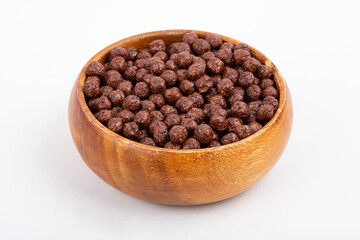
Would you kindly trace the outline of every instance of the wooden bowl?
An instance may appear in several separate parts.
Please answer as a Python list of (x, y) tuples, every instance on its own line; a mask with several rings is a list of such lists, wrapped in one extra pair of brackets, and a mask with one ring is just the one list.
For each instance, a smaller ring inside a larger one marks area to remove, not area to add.
[[(238, 142), (218, 147), (194, 150), (176, 150), (147, 146), (125, 138), (109, 130), (98, 121), (88, 109), (82, 89), (86, 77), (85, 70), (86, 64), (81, 71), (74, 85), (71, 95), (69, 107), (69, 120), (72, 137), (81, 156), (90, 169), (106, 182), (115, 188), (125, 193), (138, 198), (162, 204), (177, 205), (197, 205), (215, 202), (232, 197), (248, 189), (265, 176), (279, 159), (287, 143), (292, 128), (292, 103), (290, 93), (282, 76), (273, 63), (257, 50), (251, 47), (251, 52), (258, 60), (274, 69), (274, 79), (280, 95), (279, 106), (273, 118), (258, 132)], [(116, 46), (143, 48), (156, 39), (163, 39), (168, 46), (171, 42), (181, 41), (183, 34), (192, 30), (166, 30), (140, 34), (119, 41), (105, 48), (88, 61), (98, 61), (104, 63), (111, 49)], [(239, 41), (222, 35), (223, 40), (237, 44)], [(200, 31), (195, 31), (201, 38), (213, 33)]]

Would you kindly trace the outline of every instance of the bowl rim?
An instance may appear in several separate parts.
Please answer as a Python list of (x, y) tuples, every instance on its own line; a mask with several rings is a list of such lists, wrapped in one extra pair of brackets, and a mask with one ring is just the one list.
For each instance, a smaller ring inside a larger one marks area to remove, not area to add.
[(233, 148), (258, 138), (275, 125), (279, 120), (283, 112), (289, 94), (285, 80), (275, 65), (262, 53), (255, 48), (249, 45), (251, 52), (256, 55), (258, 60), (259, 56), (264, 64), (270, 67), (274, 70), (273, 75), (277, 77), (273, 78), (279, 93), (279, 106), (271, 120), (258, 131), (250, 136), (233, 143), (210, 148), (190, 149), (169, 149), (161, 147), (156, 147), (143, 144), (129, 139), (113, 132), (96, 119), (92, 112), (90, 110), (86, 102), (82, 88), (86, 78), (85, 70), (89, 62), (99, 60), (108, 54), (112, 48), (126, 42), (132, 42), (134, 38), (143, 39), (158, 37), (159, 38), (165, 34), (172, 35), (182, 35), (188, 32), (194, 32), (200, 36), (205, 36), (213, 34), (216, 34), (222, 37), (223, 41), (230, 42), (235, 45), (242, 42), (238, 40), (216, 33), (198, 30), (180, 29), (176, 29), (172, 30), (162, 30), (143, 33), (131, 36), (120, 40), (114, 43), (109, 45), (98, 52), (90, 59), (87, 62), (82, 69), (77, 78), (75, 84), (80, 107), (87, 119), (92, 125), (111, 137), (124, 142), (126, 144), (130, 144), (144, 150), (153, 151), (157, 151), (173, 153), (181, 153), (188, 154), (196, 152), (197, 153), (203, 153), (215, 151), (223, 151), (227, 149)]

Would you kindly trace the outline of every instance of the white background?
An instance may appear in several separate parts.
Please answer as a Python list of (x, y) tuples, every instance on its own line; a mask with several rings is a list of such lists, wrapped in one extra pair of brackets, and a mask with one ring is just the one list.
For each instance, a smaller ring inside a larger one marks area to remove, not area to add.
[[(359, 1), (223, 1), (125, 1), (2, 1), (0, 3), (0, 113), (0, 239), (249, 239), (360, 239), (360, 195), (359, 191), (360, 147), (360, 96), (360, 32)], [(294, 106), (294, 121), (292, 134), (284, 154), (273, 170), (253, 188), (238, 196), (219, 203), (194, 207), (170, 207), (150, 203), (130, 197), (112, 188), (92, 173), (82, 161), (72, 141), (67, 120), (67, 110), (70, 91), (79, 71), (90, 57), (106, 46), (125, 37), (144, 32), (177, 28), (204, 30), (226, 35), (250, 44), (264, 53), (275, 63), (284, 76), (292, 93)]]

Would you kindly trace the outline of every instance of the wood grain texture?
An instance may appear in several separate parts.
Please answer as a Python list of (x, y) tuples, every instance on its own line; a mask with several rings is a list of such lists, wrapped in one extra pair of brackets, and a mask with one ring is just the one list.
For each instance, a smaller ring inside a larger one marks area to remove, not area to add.
[[(279, 159), (287, 143), (292, 128), (292, 104), (289, 90), (283, 78), (273, 63), (257, 50), (251, 47), (252, 54), (263, 63), (274, 68), (274, 79), (280, 94), (279, 107), (273, 119), (264, 126), (261, 130), (247, 138), (235, 143), (214, 148), (194, 150), (175, 150), (152, 147), (135, 142), (118, 135), (109, 130), (94, 117), (87, 106), (82, 89), (86, 77), (85, 72), (86, 64), (80, 73), (75, 83), (71, 94), (69, 108), (69, 123), (74, 142), (82, 158), (92, 171), (113, 187), (132, 196), (149, 201), (172, 205), (196, 205), (210, 203), (226, 199), (245, 191), (267, 174)], [(116, 46), (144, 48), (152, 41), (159, 38), (163, 39), (167, 45), (173, 42), (181, 40), (184, 33), (191, 30), (165, 30), (137, 35), (119, 41), (103, 49), (89, 60), (102, 62), (106, 60), (111, 49)], [(222, 36), (224, 40), (235, 44), (240, 42), (228, 37)], [(213, 33), (200, 31), (193, 31), (202, 37)]]

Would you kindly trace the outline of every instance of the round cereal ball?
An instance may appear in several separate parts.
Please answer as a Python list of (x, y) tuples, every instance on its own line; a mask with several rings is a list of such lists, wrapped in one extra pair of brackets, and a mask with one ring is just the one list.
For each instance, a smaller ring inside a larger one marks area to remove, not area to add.
[(215, 115), (221, 116), (226, 118), (228, 114), (227, 111), (220, 106), (216, 104), (206, 104), (204, 107), (204, 111), (207, 117), (208, 116), (210, 118)]
[(107, 97), (103, 96), (100, 97), (95, 99), (93, 99), (89, 100), (88, 104), (90, 109), (94, 112), (97, 112), (103, 110), (107, 110), (111, 109), (112, 105), (110, 101)]
[(187, 79), (188, 77), (188, 70), (184, 69), (180, 69), (176, 71), (177, 77), (179, 82), (180, 82)]
[(164, 125), (157, 125), (153, 128), (152, 132), (153, 136), (153, 139), (157, 145), (162, 146), (168, 141), (169, 137), (168, 130), (166, 126)]
[(275, 97), (271, 96), (268, 96), (264, 98), (263, 101), (264, 104), (269, 104), (273, 106), (274, 111), (276, 111), (278, 107), (279, 103), (277, 99)]
[(238, 136), (234, 133), (229, 133), (225, 135), (221, 138), (221, 144), (225, 145), (239, 141), (239, 140)]
[(241, 101), (236, 101), (238, 102), (234, 102), (231, 107), (231, 112), (232, 116), (238, 117), (243, 119), (247, 117), (248, 117), (249, 113), (249, 109), (247, 104), (246, 103)]
[(231, 106), (234, 102), (239, 101), (243, 101), (244, 99), (245, 94), (245, 90), (243, 88), (239, 87), (235, 87), (232, 92), (229, 98), (228, 97), (228, 102)]
[(178, 144), (182, 144), (187, 138), (188, 134), (187, 130), (184, 126), (178, 125), (176, 125), (171, 128), (169, 132), (169, 136), (171, 141)]
[(227, 108), (227, 104), (225, 99), (222, 95), (218, 94), (217, 95), (211, 96), (209, 99), (209, 103), (214, 104), (220, 105), (221, 107), (225, 109)]
[(125, 110), (121, 110), (119, 114), (119, 116), (123, 121), (124, 123), (131, 122), (134, 120), (134, 115), (131, 111), (124, 109)]
[(142, 82), (138, 82), (138, 84), (137, 82), (134, 88), (134, 94), (140, 98), (140, 99), (144, 99), (148, 97), (150, 95), (150, 91), (149, 87), (146, 83)]
[(123, 128), (123, 120), (120, 118), (112, 118), (108, 121), (107, 126), (107, 127), (112, 131), (119, 134), (122, 132)]
[(147, 58), (145, 59), (137, 59), (134, 63), (135, 66), (139, 69), (147, 67), (145, 68), (148, 70), (147, 68), (149, 68), (148, 64), (149, 62)]
[(123, 135), (127, 138), (131, 139), (132, 140), (137, 140), (139, 138), (140, 134), (140, 130), (138, 125), (134, 122), (128, 122), (124, 124), (123, 129)]
[(165, 65), (167, 70), (171, 70), (176, 71), (178, 70), (178, 66), (176, 64), (174, 60), (170, 60), (166, 61)]
[(246, 89), (246, 96), (249, 101), (254, 101), (258, 100), (261, 96), (262, 92), (261, 88), (257, 85), (254, 84), (252, 85)]
[(211, 47), (209, 43), (206, 40), (202, 39), (196, 39), (192, 45), (192, 48), (196, 54), (201, 55), (208, 51), (210, 51)]
[(164, 62), (166, 62), (168, 57), (166, 52), (162, 51), (157, 52), (155, 55), (154, 53), (154, 57), (159, 59), (163, 61)]
[(229, 79), (226, 79), (226, 78), (219, 81), (218, 80), (217, 89), (218, 93), (225, 97), (230, 96), (231, 92), (234, 88), (234, 86), (233, 82)]
[(225, 117), (217, 115), (213, 115), (210, 119), (210, 121), (209, 123), (211, 127), (217, 130), (222, 131), (226, 130), (228, 127), (228, 121)]
[(193, 64), (200, 64), (205, 70), (206, 66), (206, 62), (203, 58), (195, 56), (193, 56)]
[(188, 32), (189, 33), (185, 33), (183, 36), (183, 40), (182, 38), (183, 42), (184, 42), (190, 45), (192, 45), (195, 41), (196, 40), (198, 39), (198, 35), (196, 33), (192, 32)]
[(257, 112), (257, 119), (262, 122), (265, 122), (270, 120), (274, 115), (274, 109), (272, 105), (268, 104), (264, 104), (260, 106)]
[(178, 111), (172, 106), (168, 105), (164, 105), (160, 110), (161, 113), (166, 117), (170, 114), (178, 114)]
[(182, 95), (180, 89), (176, 87), (171, 87), (173, 88), (167, 89), (165, 90), (164, 95), (166, 102), (170, 104), (174, 104)]
[(180, 125), (181, 123), (181, 117), (177, 114), (169, 114), (166, 118), (164, 122), (165, 124), (169, 129), (176, 125)]
[(128, 95), (124, 100), (122, 104), (122, 107), (130, 111), (136, 111), (140, 109), (141, 105), (141, 101), (139, 97), (134, 95)]
[(98, 120), (102, 123), (105, 124), (109, 121), (112, 115), (112, 114), (111, 110), (102, 110), (94, 114), (94, 115), (96, 118)]
[(109, 98), (113, 105), (116, 106), (121, 106), (125, 98), (125, 97), (124, 93), (120, 90), (116, 90), (112, 91), (109, 95)]
[(104, 86), (100, 88), (100, 96), (102, 96), (109, 97), (110, 93), (114, 90), (112, 87), (106, 86)]
[(266, 89), (268, 87), (274, 87), (275, 84), (274, 81), (268, 78), (264, 78), (266, 79), (262, 79), (259, 85), (262, 89)]
[(186, 140), (185, 141), (182, 146), (182, 149), (200, 149), (200, 145), (199, 141), (194, 138), (189, 138)]
[(129, 81), (123, 80), (125, 81), (120, 82), (118, 86), (117, 85), (117, 89), (121, 90), (125, 95), (126, 96), (130, 95), (133, 89), (133, 86), (131, 82)]
[(252, 85), (254, 84), (255, 78), (253, 74), (253, 73), (246, 71), (245, 71), (241, 74), (240, 75), (238, 81), (239, 86), (240, 86), (246, 89), (247, 88)]
[(156, 108), (154, 103), (149, 100), (142, 100), (141, 103), (141, 110), (144, 110), (150, 112), (154, 111), (155, 109)]
[(221, 146), (220, 142), (219, 142), (215, 140), (211, 142), (208, 146), (210, 148)]
[(149, 132), (148, 134), (147, 129), (144, 129), (140, 130), (140, 132), (139, 139), (143, 139), (147, 137), (149, 137)]
[(160, 39), (152, 41), (149, 45), (149, 48), (151, 53), (154, 54), (160, 51), (166, 51), (166, 46), (164, 41)]
[(219, 48), (222, 44), (222, 40), (220, 36), (215, 34), (211, 34), (206, 37), (206, 41), (210, 44), (211, 48), (215, 49)]
[(195, 81), (195, 86), (196, 90), (200, 93), (205, 93), (209, 91), (214, 85), (214, 84), (212, 80), (208, 75), (204, 75)]
[[(218, 93), (216, 87), (213, 87), (209, 89), (204, 95), (205, 100), (208, 102), (209, 102), (211, 97), (217, 95), (218, 95)], [(219, 82), (218, 80), (217, 82)]]
[(233, 44), (229, 42), (227, 42), (223, 43), (220, 47), (220, 49), (228, 49), (232, 51), (234, 50), (234, 44)]
[(163, 121), (164, 120), (164, 116), (163, 115), (160, 111), (154, 110), (155, 111), (151, 111), (149, 117), (150, 115), (150, 118), (151, 122), (159, 120), (159, 121)]
[(235, 84), (237, 83), (239, 75), (237, 71), (234, 69), (230, 67), (226, 66), (224, 69), (223, 73), (222, 78), (225, 78), (229, 79)]
[(193, 133), (195, 129), (198, 125), (195, 121), (189, 118), (185, 117), (181, 119), (181, 125), (185, 127), (187, 130), (189, 134), (192, 134)]
[(111, 114), (112, 118), (118, 118), (120, 117), (120, 113), (122, 110), (122, 108), (120, 107), (114, 107), (111, 109), (112, 115)]
[(121, 75), (118, 71), (114, 70), (110, 70), (105, 73), (105, 81), (106, 85), (111, 87), (116, 88), (122, 80), (123, 80)]
[(170, 141), (169, 140), (166, 144), (165, 142), (164, 148), (171, 149), (181, 149), (181, 145), (179, 144), (174, 143)]
[(160, 109), (161, 107), (165, 105), (165, 100), (162, 94), (153, 94), (151, 95), (150, 95), (148, 99), (154, 103), (156, 107), (156, 108)]
[(150, 146), (152, 146), (156, 147), (156, 144), (154, 140), (148, 137), (144, 137), (146, 138), (141, 139), (140, 143)]
[(120, 46), (119, 46), (112, 48), (110, 52), (110, 59), (112, 59), (119, 56), (125, 58), (123, 59), (128, 59), (128, 51), (124, 48)]
[(229, 62), (231, 62), (233, 58), (233, 54), (231, 50), (226, 48), (225, 48), (218, 50), (215, 54), (215, 56), (222, 60), (224, 63), (229, 64), (231, 63)]
[(160, 127), (161, 128), (165, 128), (163, 127), (167, 128), (164, 122), (160, 120), (155, 120), (154, 122), (153, 120), (149, 126), (148, 130), (150, 134), (153, 134), (155, 130), (156, 129)]
[(191, 119), (197, 122), (197, 124), (199, 124), (203, 122), (205, 118), (205, 114), (204, 110), (199, 108), (194, 107), (192, 108), (186, 113), (186, 117)]
[(149, 62), (150, 66), (149, 68), (151, 72), (155, 75), (161, 75), (166, 69), (165, 63), (162, 60), (158, 59), (153, 59)]
[(252, 134), (258, 131), (262, 128), (262, 125), (259, 123), (255, 121), (252, 122), (247, 125), (250, 127), (250, 128), (252, 132)]
[(261, 100), (257, 100), (257, 101), (250, 102), (248, 105), (249, 107), (249, 115), (247, 119), (246, 118), (247, 123), (252, 123), (250, 122), (256, 121), (257, 117), (256, 118), (257, 112), (259, 108), (262, 105), (262, 101)]
[(129, 47), (128, 49), (127, 47), (128, 56), (128, 60), (134, 61), (137, 57), (138, 51), (137, 49), (133, 47)]
[(142, 110), (137, 113), (136, 114), (134, 118), (134, 122), (138, 124), (141, 128), (143, 128), (147, 127), (150, 123), (150, 121), (151, 121), (149, 112)]
[(218, 58), (217, 57), (213, 57), (209, 59), (207, 63), (207, 68), (210, 72), (214, 74), (218, 74), (222, 73), (222, 72), (224, 68), (224, 62)]
[(146, 74), (143, 78), (143, 82), (149, 85), (150, 85), (150, 82), (151, 78), (155, 77), (156, 76), (150, 73), (148, 74)]
[(271, 87), (268, 87), (264, 89), (262, 94), (264, 99), (265, 97), (269, 96), (272, 96), (277, 99), (278, 97), (278, 92), (275, 88), (270, 86)]
[(83, 86), (83, 90), (85, 95), (90, 98), (94, 98), (98, 96), (100, 93), (100, 78), (99, 78), (96, 76), (88, 76)]
[(257, 76), (261, 79), (267, 78), (271, 78), (273, 73), (272, 68), (268, 66), (264, 65), (260, 65), (257, 70)]
[(252, 133), (252, 132), (251, 128), (247, 125), (242, 125), (237, 127), (236, 126), (235, 132), (239, 138), (239, 139), (243, 139), (251, 135)]
[(85, 70), (85, 73), (89, 76), (101, 76), (105, 74), (105, 70), (104, 66), (100, 63), (95, 61), (93, 61), (89, 63)]
[(194, 134), (194, 138), (198, 140), (201, 144), (208, 144), (214, 140), (214, 134), (215, 134), (212, 128), (207, 124), (199, 124), (195, 129)]
[(233, 52), (235, 53), (233, 54), (235, 62), (237, 65), (241, 65), (243, 62), (249, 58), (251, 58), (251, 55), (249, 51), (243, 49), (239, 49)]
[(182, 113), (188, 112), (193, 106), (193, 102), (187, 97), (181, 96), (183, 97), (181, 97), (176, 101), (175, 106), (178, 111)]
[(197, 79), (201, 77), (205, 74), (205, 66), (202, 64), (198, 63), (194, 63), (188, 68), (187, 75), (189, 79), (193, 80)]
[(142, 59), (148, 59), (152, 57), (152, 54), (151, 54), (149, 49), (144, 49), (140, 50), (137, 56), (137, 60)]
[(243, 43), (237, 43), (239, 44), (235, 45), (234, 50), (235, 51), (239, 49), (243, 49), (249, 51), (250, 53), (250, 48), (247, 44)]
[(179, 53), (184, 51), (186, 52), (190, 52), (190, 45), (184, 42), (175, 42), (177, 43), (172, 43), (168, 48), (168, 54), (173, 55), (171, 54)]
[(215, 55), (213, 52), (209, 51), (205, 53), (200, 56), (206, 61), (207, 61), (211, 58), (216, 56)]
[(160, 78), (162, 77), (155, 77), (157, 76), (153, 77), (150, 80), (149, 87), (150, 85), (150, 91), (155, 94), (161, 93), (165, 91), (166, 89), (166, 85), (164, 79)]
[(261, 65), (261, 63), (256, 59), (252, 57), (248, 58), (242, 63), (243, 70), (246, 71), (252, 72), (256, 72), (256, 71)]
[(243, 121), (241, 119), (233, 117), (231, 117), (227, 119), (228, 121), (228, 132), (234, 132), (236, 128), (237, 127), (242, 125)]
[(202, 95), (201, 94), (197, 92), (193, 92), (193, 93), (187, 96), (193, 103), (193, 107), (203, 108), (202, 107), (204, 106), (205, 102), (205, 101)]
[(122, 57), (119, 56), (114, 58), (110, 61), (110, 66), (109, 64), (110, 69), (115, 70), (121, 73), (124, 72), (127, 66), (125, 59)]
[(165, 71), (161, 74), (161, 78), (164, 79), (165, 82), (167, 86), (174, 86), (177, 82), (178, 77), (177, 73), (171, 70), (167, 70)]
[(189, 52), (181, 52), (177, 55), (176, 62), (176, 63), (179, 68), (185, 68), (189, 67), (192, 63), (193, 57)]
[(194, 82), (193, 82), (189, 80), (185, 80), (181, 81), (181, 82), (179, 86), (179, 90), (180, 89), (182, 93), (187, 95), (192, 93), (192, 91), (193, 93), (195, 89), (195, 85)]
[(135, 78), (137, 82), (142, 82), (144, 80), (144, 76), (148, 74), (149, 74), (149, 70), (148, 70), (144, 68), (140, 68), (136, 73), (136, 74)]
[(133, 81), (136, 80), (137, 67), (135, 66), (128, 66), (123, 73), (123, 75), (125, 79)]

